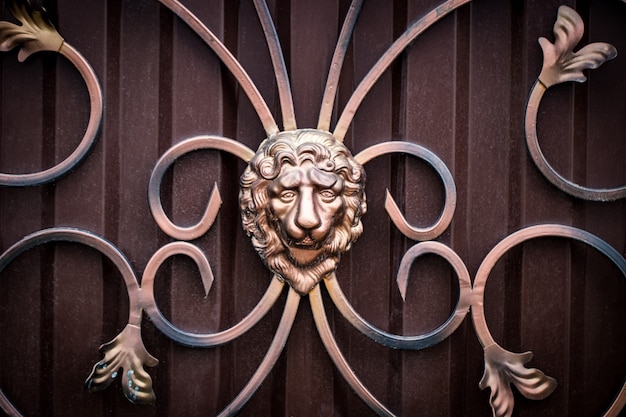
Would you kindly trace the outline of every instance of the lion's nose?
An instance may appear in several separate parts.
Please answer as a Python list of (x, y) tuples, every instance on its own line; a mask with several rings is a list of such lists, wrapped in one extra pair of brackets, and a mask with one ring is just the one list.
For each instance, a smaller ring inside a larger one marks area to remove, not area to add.
[(311, 190), (306, 191), (301, 193), (299, 202), (298, 203), (297, 211), (295, 220), (298, 227), (304, 230), (313, 230), (320, 226), (320, 219), (317, 212)]

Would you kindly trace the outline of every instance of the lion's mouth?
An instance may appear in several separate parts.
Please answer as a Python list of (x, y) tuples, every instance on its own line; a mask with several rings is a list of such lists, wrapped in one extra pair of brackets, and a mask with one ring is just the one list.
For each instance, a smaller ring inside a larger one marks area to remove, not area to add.
[(315, 249), (319, 247), (319, 243), (314, 239), (311, 236), (307, 235), (302, 239), (295, 241), (290, 242), (290, 246), (294, 246), (302, 248)]

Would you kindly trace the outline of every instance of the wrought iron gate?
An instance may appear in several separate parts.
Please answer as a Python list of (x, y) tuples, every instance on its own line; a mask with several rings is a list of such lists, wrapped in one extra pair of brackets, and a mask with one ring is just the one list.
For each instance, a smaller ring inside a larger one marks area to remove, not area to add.
[(0, 139), (0, 407), (6, 414), (43, 415), (342, 415), (523, 416), (618, 415), (626, 402), (625, 380), (626, 246), (626, 61), (619, 54), (626, 50), (624, 1), (420, 0), (227, 1), (185, 0), (42, 0), (33, 4), (22, 0), (5, 5), (0, 26)]

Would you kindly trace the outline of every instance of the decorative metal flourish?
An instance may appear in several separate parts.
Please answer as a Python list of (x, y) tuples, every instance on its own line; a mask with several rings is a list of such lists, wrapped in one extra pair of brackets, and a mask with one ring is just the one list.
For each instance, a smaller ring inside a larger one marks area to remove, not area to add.
[(22, 62), (34, 53), (44, 51), (58, 52), (69, 60), (78, 70), (85, 81), (89, 92), (91, 109), (89, 121), (85, 134), (77, 147), (66, 159), (54, 166), (40, 172), (25, 174), (18, 174), (0, 173), (0, 185), (11, 186), (26, 186), (37, 185), (53, 181), (69, 172), (86, 157), (98, 136), (103, 115), (103, 97), (100, 85), (93, 69), (81, 54), (61, 37), (43, 12), (33, 10), (29, 0), (13, 0), (11, 11), (14, 16), (22, 25), (17, 25), (4, 21), (0, 22), (0, 51), (8, 51), (19, 46), (18, 60)]
[(281, 279), (285, 280), (302, 295), (306, 294), (323, 278), (336, 269), (342, 252), (346, 252), (363, 231), (361, 216), (366, 213), (366, 207), (364, 190), (365, 174), (362, 166), (355, 161), (346, 147), (335, 139), (330, 133), (311, 129), (280, 132), (265, 140), (241, 177), (240, 205), (243, 228), (266, 265)]
[(497, 344), (488, 330), (484, 313), (484, 300), (485, 286), (489, 275), (496, 263), (509, 249), (530, 239), (551, 236), (567, 238), (582, 242), (598, 250), (613, 262), (626, 278), (626, 261), (622, 255), (607, 243), (595, 236), (580, 229), (563, 225), (538, 225), (523, 229), (508, 236), (493, 248), (481, 264), (475, 278), (473, 289), (472, 316), (475, 330), (484, 350), (485, 364), (485, 371), (480, 384), (481, 390), (489, 387), (491, 391), (490, 400), (495, 416), (512, 416), (514, 400), (510, 384), (514, 384), (519, 391), (526, 397), (530, 399), (543, 399), (553, 392), (557, 385), (556, 381), (539, 370), (525, 368), (526, 364), (532, 359), (532, 351), (519, 354), (507, 351)]
[[(140, 331), (142, 313), (139, 285), (132, 267), (122, 252), (110, 242), (90, 232), (73, 228), (63, 228), (57, 227), (36, 232), (27, 236), (5, 251), (0, 257), (0, 272), (14, 259), (31, 248), (51, 242), (71, 242), (83, 244), (93, 248), (111, 260), (120, 273), (124, 281), (129, 298), (129, 316), (128, 323), (123, 331), (112, 341), (100, 347), (100, 351), (105, 354), (105, 358), (96, 364), (85, 385), (88, 390), (95, 391), (106, 388), (118, 375), (122, 369), (123, 390), (126, 396), (130, 401), (138, 403), (152, 403), (155, 399), (150, 375), (144, 370), (144, 366), (155, 366), (159, 362), (147, 352), (143, 344)], [(0, 390), (0, 404), (5, 411), (11, 415), (22, 415), (17, 411)]]
[[(123, 253), (110, 242), (88, 231), (61, 227), (46, 229), (27, 236), (0, 255), (0, 273), (15, 257), (36, 246), (63, 240), (88, 245), (109, 258), (121, 273), (129, 298), (129, 320), (121, 334), (99, 348), (104, 357), (95, 364), (84, 385), (90, 392), (104, 389), (121, 375), (124, 394), (133, 403), (145, 404), (156, 401), (151, 378), (145, 367), (156, 366), (159, 361), (147, 352), (141, 337), (141, 322), (144, 311), (160, 331), (176, 342), (192, 347), (212, 347), (229, 343), (255, 326), (278, 300), (287, 283), (289, 290), (280, 323), (266, 354), (249, 382), (219, 415), (234, 415), (246, 404), (275, 365), (288, 339), (302, 296), (309, 295), (316, 328), (335, 366), (360, 398), (379, 415), (394, 415), (360, 381), (339, 348), (328, 322), (319, 285), (323, 281), (336, 308), (352, 326), (376, 342), (392, 348), (419, 350), (439, 343), (455, 331), (471, 309), (474, 326), (484, 350), (485, 373), (478, 387), (491, 389), (490, 401), (494, 416), (512, 416), (514, 401), (511, 383), (528, 399), (543, 399), (556, 389), (556, 381), (539, 370), (526, 367), (533, 353), (511, 353), (496, 343), (489, 331), (484, 314), (484, 295), (487, 279), (494, 265), (509, 249), (528, 240), (545, 236), (556, 236), (580, 241), (600, 251), (626, 276), (626, 259), (603, 240), (583, 230), (561, 225), (539, 225), (520, 230), (503, 239), (485, 258), (477, 273), (473, 286), (467, 267), (455, 250), (435, 240), (450, 226), (457, 200), (454, 178), (444, 162), (431, 151), (419, 145), (403, 141), (386, 141), (367, 148), (354, 156), (342, 142), (360, 103), (379, 77), (416, 37), (443, 17), (471, 0), (448, 0), (414, 23), (392, 44), (357, 87), (331, 131), (331, 117), (341, 68), (363, 0), (352, 0), (332, 60), (316, 128), (297, 128), (287, 68), (266, 1), (253, 0), (265, 36), (276, 76), (282, 113), (283, 131), (247, 73), (219, 39), (177, 0), (158, 0), (191, 27), (208, 44), (240, 84), (259, 117), (267, 135), (255, 152), (238, 141), (220, 136), (201, 135), (183, 140), (164, 153), (155, 165), (148, 186), (149, 207), (159, 229), (175, 240), (159, 248), (147, 263), (140, 282)], [(422, 159), (433, 168), (442, 181), (446, 196), (440, 216), (429, 228), (411, 226), (387, 190), (385, 208), (398, 231), (416, 243), (403, 255), (395, 281), (405, 299), (411, 265), (423, 254), (441, 255), (451, 266), (458, 278), (459, 294), (455, 309), (444, 323), (431, 332), (413, 336), (397, 335), (377, 328), (358, 314), (342, 292), (336, 271), (340, 258), (363, 233), (362, 216), (367, 213), (364, 166), (378, 156), (398, 152)], [(154, 281), (160, 266), (169, 258), (178, 254), (191, 258), (197, 267), (207, 295), (215, 279), (205, 253), (191, 241), (209, 232), (223, 202), (216, 184), (200, 221), (190, 226), (178, 226), (166, 215), (161, 202), (161, 181), (171, 165), (185, 154), (202, 149), (225, 151), (249, 164), (240, 178), (239, 206), (243, 230), (272, 274), (267, 290), (249, 314), (231, 328), (215, 333), (190, 333), (176, 327), (163, 316), (154, 297)], [(556, 174), (541, 155), (536, 138), (536, 116), (541, 95), (552, 85), (567, 81), (584, 81), (582, 69), (592, 68), (615, 56), (615, 49), (607, 44), (592, 44), (573, 54), (572, 49), (582, 36), (582, 20), (573, 10), (561, 6), (555, 29), (555, 44), (540, 38), (545, 64), (530, 97), (526, 117), (527, 140), (532, 157), (545, 175), (560, 188), (578, 197), (603, 200), (624, 197), (625, 190), (589, 190), (572, 183)], [(40, 50), (57, 51), (70, 59), (85, 78), (91, 99), (91, 118), (83, 141), (69, 159), (43, 173), (18, 175), (0, 174), (0, 184), (25, 186), (55, 180), (83, 158), (96, 137), (102, 115), (102, 95), (94, 73), (84, 59), (60, 37), (40, 12), (33, 12), (27, 0), (23, 0), (12, 9), (22, 26), (0, 21), (0, 50), (21, 46), (20, 61)], [(0, 408), (13, 416), (20, 413), (0, 390)], [(615, 416), (625, 404), (626, 384), (608, 413)]]
[(582, 71), (596, 68), (606, 61), (616, 57), (617, 51), (611, 44), (598, 42), (587, 45), (576, 52), (572, 51), (582, 37), (584, 30), (584, 25), (581, 18), (576, 11), (566, 6), (561, 6), (558, 10), (558, 16), (553, 29), (555, 40), (554, 44), (545, 38), (539, 38), (539, 42), (543, 51), (543, 66), (540, 74), (532, 89), (527, 103), (525, 119), (526, 141), (531, 156), (537, 167), (550, 182), (563, 191), (571, 195), (582, 199), (600, 201), (609, 201), (626, 197), (626, 186), (604, 189), (594, 189), (579, 185), (563, 177), (548, 163), (539, 146), (537, 134), (537, 115), (540, 102), (547, 89), (557, 84), (569, 81), (585, 82), (586, 78)]

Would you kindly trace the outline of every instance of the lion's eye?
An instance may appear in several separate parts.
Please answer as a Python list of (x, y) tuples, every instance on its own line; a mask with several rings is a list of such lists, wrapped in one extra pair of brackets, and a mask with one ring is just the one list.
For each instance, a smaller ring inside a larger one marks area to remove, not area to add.
[(319, 194), (323, 201), (328, 202), (330, 202), (334, 200), (336, 196), (336, 193), (329, 189), (327, 189), (320, 191)]
[(280, 196), (281, 201), (286, 202), (290, 202), (294, 200), (296, 196), (296, 192), (291, 190), (288, 190), (281, 193)]

